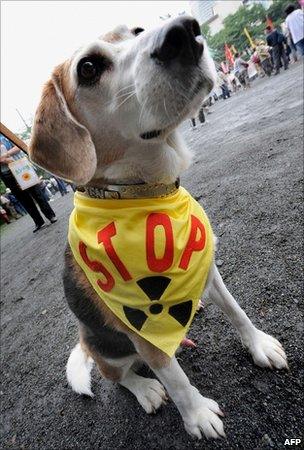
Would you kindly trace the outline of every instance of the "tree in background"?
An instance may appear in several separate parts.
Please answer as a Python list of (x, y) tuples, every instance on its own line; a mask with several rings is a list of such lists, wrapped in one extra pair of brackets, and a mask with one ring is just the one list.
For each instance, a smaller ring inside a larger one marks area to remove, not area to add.
[(267, 16), (272, 20), (275, 26), (279, 26), (285, 19), (284, 9), (290, 4), (294, 3), (297, 7), (299, 7), (299, 3), (295, 0), (296, 1), (286, 0), (274, 0), (266, 12), (267, 12)]
[(17, 136), (21, 139), (26, 142), (27, 141), (30, 139), (31, 135), (32, 127), (30, 126), (28, 126), (25, 130), (19, 133), (16, 133)]
[(0, 193), (1, 195), (5, 193), (6, 191), (6, 187), (2, 180), (0, 178)]
[(212, 54), (215, 60), (219, 62), (225, 59), (225, 54), (224, 47), (226, 42), (229, 46), (233, 45), (240, 52), (244, 50), (250, 46), (248, 40), (244, 34), (245, 26), (253, 39), (264, 39), (264, 30), (266, 26), (266, 20), (268, 16), (276, 26), (280, 24), (285, 20), (284, 11), (285, 7), (292, 2), (289, 0), (274, 0), (273, 4), (267, 10), (260, 4), (255, 4), (249, 7), (247, 6), (241, 6), (235, 13), (228, 16), (223, 21), (224, 27), (221, 31), (212, 36), (208, 25), (204, 25), (201, 27), (202, 33), (206, 38)]
[(213, 38), (210, 31), (210, 26), (207, 24), (205, 24), (201, 26), (201, 31), (202, 35), (206, 40), (207, 41), (209, 50), (212, 57), (215, 61), (218, 61), (222, 59), (221, 56), (221, 52), (218, 48), (213, 45), (212, 44), (212, 40)]

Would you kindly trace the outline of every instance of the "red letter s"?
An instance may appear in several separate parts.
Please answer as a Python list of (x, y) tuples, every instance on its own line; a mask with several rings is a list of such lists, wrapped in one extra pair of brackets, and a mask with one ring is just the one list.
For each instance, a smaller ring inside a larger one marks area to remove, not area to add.
[(97, 281), (98, 286), (103, 290), (103, 291), (108, 292), (113, 288), (115, 283), (114, 279), (107, 269), (104, 266), (101, 262), (93, 260), (92, 262), (88, 257), (87, 252), (87, 250), (86, 252), (87, 247), (84, 243), (80, 241), (79, 244), (79, 251), (82, 258), (86, 265), (94, 272), (99, 272), (103, 274), (107, 281), (103, 282), (99, 279)]

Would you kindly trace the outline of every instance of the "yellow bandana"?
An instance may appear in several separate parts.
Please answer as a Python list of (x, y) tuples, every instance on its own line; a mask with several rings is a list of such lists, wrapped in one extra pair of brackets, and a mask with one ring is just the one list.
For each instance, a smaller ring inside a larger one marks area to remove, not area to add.
[(135, 332), (171, 357), (188, 331), (205, 285), (213, 257), (214, 248), (212, 230), (205, 212), (186, 190), (180, 187), (176, 193), (162, 198), (107, 200), (89, 198), (78, 192), (74, 195), (75, 208), (70, 216), (69, 229), (69, 242), (75, 259), (85, 273), (89, 281), (101, 299), (123, 323)]

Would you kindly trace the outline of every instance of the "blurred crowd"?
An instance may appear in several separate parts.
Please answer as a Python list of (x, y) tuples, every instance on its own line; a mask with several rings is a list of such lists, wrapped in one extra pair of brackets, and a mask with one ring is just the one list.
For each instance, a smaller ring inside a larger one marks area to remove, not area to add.
[(264, 38), (253, 41), (251, 47), (240, 53), (236, 51), (233, 53), (227, 47), (226, 58), (217, 68), (217, 82), (215, 87), (209, 97), (202, 105), (197, 117), (193, 117), (191, 120), (192, 129), (196, 129), (197, 118), (202, 125), (206, 120), (205, 115), (211, 113), (209, 108), (212, 104), (220, 99), (226, 100), (239, 90), (251, 88), (251, 81), (258, 77), (270, 77), (273, 75), (279, 75), (281, 69), (287, 70), (290, 64), (297, 63), (298, 61), (303, 62), (304, 52), (304, 14), (302, 9), (296, 4), (290, 4), (284, 9), (285, 20), (278, 29), (272, 23), (266, 26), (264, 32)]
[[(11, 163), (20, 159), (27, 159), (27, 155), (4, 135), (0, 134), (1, 147), (0, 160), (0, 176), (5, 190), (0, 197), (0, 220), (8, 224), (13, 221), (18, 219), (27, 214), (29, 214), (35, 225), (33, 232), (36, 232), (45, 226), (45, 220), (43, 216), (52, 224), (57, 221), (56, 215), (50, 204), (53, 200), (55, 195), (59, 193), (63, 196), (68, 194), (69, 190), (73, 192), (76, 188), (73, 184), (69, 184), (59, 178), (45, 172), (46, 176), (37, 177), (37, 183), (25, 189), (20, 186), (11, 169)], [(30, 162), (27, 163), (32, 166)]]

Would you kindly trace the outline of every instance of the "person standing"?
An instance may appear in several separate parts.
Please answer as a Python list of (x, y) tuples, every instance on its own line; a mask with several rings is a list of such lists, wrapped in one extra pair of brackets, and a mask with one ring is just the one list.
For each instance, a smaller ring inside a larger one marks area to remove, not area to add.
[(234, 72), (240, 83), (244, 88), (250, 87), (250, 84), (248, 74), (248, 70), (249, 64), (245, 61), (244, 61), (239, 53), (236, 53), (235, 55)]
[(55, 181), (56, 180), (58, 188), (60, 192), (61, 196), (63, 196), (69, 193), (68, 192), (68, 191), (64, 182), (64, 181), (59, 178), (54, 176)]
[(273, 69), (270, 55), (269, 48), (265, 43), (264, 41), (259, 41), (257, 44), (256, 48), (256, 52), (259, 57), (262, 68), (267, 76), (271, 77), (272, 69)]
[(12, 191), (8, 188), (7, 187), (6, 192), (4, 195), (10, 202), (14, 207), (16, 211), (19, 215), (23, 216), (27, 214), (27, 211), (11, 192)]
[(38, 184), (36, 185), (24, 190), (20, 188), (8, 165), (11, 162), (15, 159), (19, 159), (25, 155), (22, 152), (18, 147), (14, 146), (8, 150), (6, 146), (1, 142), (1, 151), (0, 162), (1, 168), (0, 175), (2, 180), (7, 187), (28, 212), (32, 218), (35, 224), (34, 233), (41, 229), (45, 224), (44, 220), (37, 208), (35, 202), (36, 201), (40, 209), (45, 216), (51, 223), (55, 223), (57, 220), (55, 213), (46, 200)]
[(292, 3), (285, 8), (286, 20), (285, 22), (291, 36), (292, 40), (296, 47), (299, 55), (304, 56), (304, 14), (302, 10), (297, 8)]
[(227, 76), (223, 71), (223, 70), (220, 66), (218, 74), (218, 83), (222, 91), (222, 96), (224, 100), (230, 98), (230, 92), (228, 87)]
[(281, 60), (283, 61), (284, 69), (287, 70), (288, 68), (288, 59), (285, 51), (284, 44), (285, 38), (283, 34), (279, 32), (276, 28), (272, 28), (271, 26), (267, 26), (265, 30), (266, 35), (267, 45), (272, 48), (272, 55), (274, 63), (275, 71), (275, 75), (278, 75), (280, 73), (280, 69), (282, 65)]

